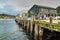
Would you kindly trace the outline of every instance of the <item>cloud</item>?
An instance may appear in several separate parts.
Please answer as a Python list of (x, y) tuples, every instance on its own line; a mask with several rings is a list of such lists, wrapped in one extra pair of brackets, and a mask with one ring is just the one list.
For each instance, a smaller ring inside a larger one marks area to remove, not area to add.
[(25, 0), (11, 0), (7, 2), (7, 4), (13, 6), (14, 8), (14, 9), (18, 10), (22, 11), (20, 10), (26, 10), (24, 9), (29, 10), (30, 7), (33, 7), (29, 4), (29, 0), (28, 2)]
[(5, 4), (0, 4), (0, 8), (4, 8)]
[(5, 5), (7, 4), (3, 5), (5, 4), (2, 5), (1, 3), (0, 8), (0, 14), (3, 13), (4, 13), (12, 15), (17, 15), (18, 11), (13, 9), (14, 7), (10, 5)]
[(55, 7), (59, 5), (60, 5), (60, 0), (9, 0), (8, 3), (15, 6), (16, 7), (29, 7), (29, 8), (33, 5), (35, 4), (47, 6)]
[(46, 6), (53, 7), (55, 8), (60, 5), (60, 0), (0, 0), (0, 10), (5, 10), (5, 12), (12, 14), (16, 12), (16, 14), (20, 12), (21, 14), (21, 12), (25, 12), (26, 11), (27, 12), (34, 4)]
[(8, 0), (0, 0), (0, 3), (4, 3)]

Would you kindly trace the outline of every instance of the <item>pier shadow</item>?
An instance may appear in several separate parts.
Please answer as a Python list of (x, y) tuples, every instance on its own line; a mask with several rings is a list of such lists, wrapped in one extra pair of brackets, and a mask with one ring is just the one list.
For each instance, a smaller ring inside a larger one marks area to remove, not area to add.
[(43, 32), (44, 30), (42, 40), (60, 40), (60, 32), (48, 30), (49, 29), (44, 29)]

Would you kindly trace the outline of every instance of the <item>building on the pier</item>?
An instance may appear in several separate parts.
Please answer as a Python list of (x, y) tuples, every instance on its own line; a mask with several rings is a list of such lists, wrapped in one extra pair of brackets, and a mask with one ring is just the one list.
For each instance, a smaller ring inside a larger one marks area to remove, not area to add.
[(53, 16), (54, 18), (57, 14), (56, 9), (54, 8), (45, 6), (33, 5), (33, 7), (28, 11), (29, 15), (30, 17), (30, 15), (34, 15), (35, 17), (39, 17), (45, 15), (47, 16), (45, 17)]
[(28, 16), (28, 13), (22, 13), (22, 18), (23, 20), (27, 20)]
[(18, 14), (16, 15), (16, 19), (19, 20), (27, 20), (28, 16), (28, 13), (24, 13), (24, 12), (20, 14)]

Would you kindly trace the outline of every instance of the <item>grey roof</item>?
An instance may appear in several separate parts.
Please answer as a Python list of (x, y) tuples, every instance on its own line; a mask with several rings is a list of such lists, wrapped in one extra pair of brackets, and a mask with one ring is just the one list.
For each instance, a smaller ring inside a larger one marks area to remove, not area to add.
[(31, 9), (34, 7), (43, 8), (49, 9), (56, 10), (56, 8), (50, 7), (39, 5), (35, 5), (37, 4), (33, 5), (33, 7)]

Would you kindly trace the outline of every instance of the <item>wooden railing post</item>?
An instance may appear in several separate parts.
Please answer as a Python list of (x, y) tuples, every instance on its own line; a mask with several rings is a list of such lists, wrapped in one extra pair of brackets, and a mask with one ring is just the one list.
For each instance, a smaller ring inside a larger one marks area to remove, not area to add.
[(51, 24), (53, 23), (53, 19), (51, 15), (50, 18), (50, 29), (52, 29)]
[(50, 18), (50, 24), (54, 23), (53, 22), (52, 19), (53, 21), (52, 15)]

